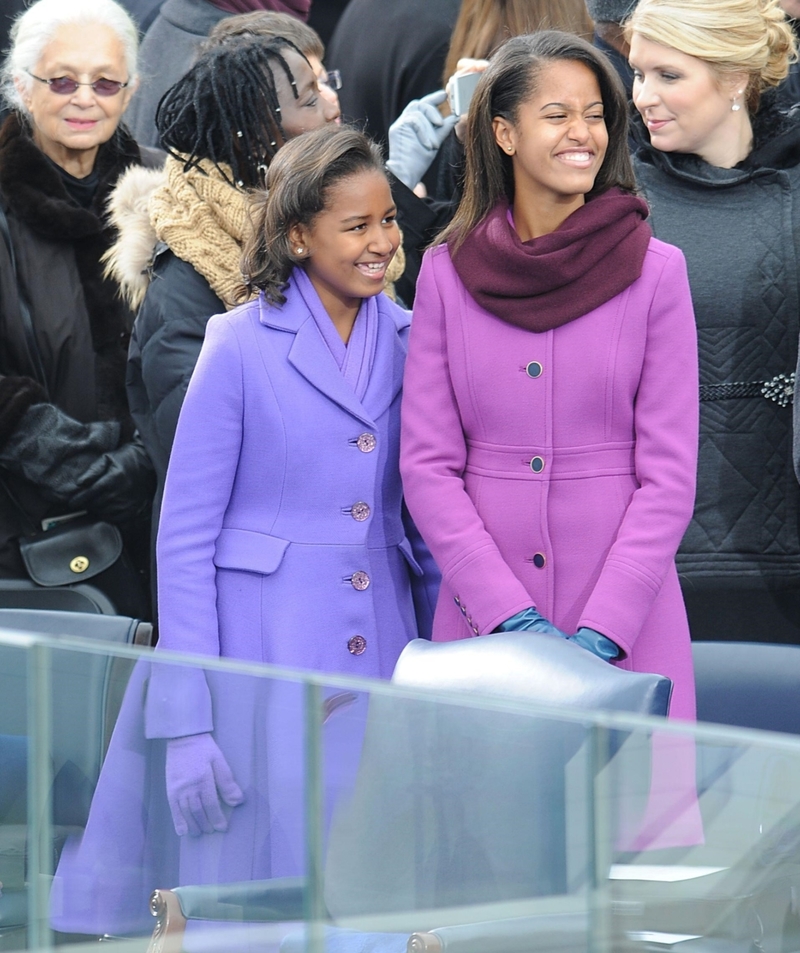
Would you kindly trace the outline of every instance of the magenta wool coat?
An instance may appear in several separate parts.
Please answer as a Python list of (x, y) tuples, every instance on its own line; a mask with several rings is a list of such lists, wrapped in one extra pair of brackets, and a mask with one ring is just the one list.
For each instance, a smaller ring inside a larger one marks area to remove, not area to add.
[(672, 717), (695, 717), (690, 637), (674, 557), (693, 510), (698, 436), (698, 372), (696, 332), (684, 257), (677, 248), (652, 239), (640, 278), (606, 304), (554, 330), (536, 334), (503, 321), (479, 307), (460, 281), (444, 244), (427, 253), (419, 278), (406, 368), (402, 414), (401, 467), (407, 504), (443, 575), (433, 628), (433, 640), (451, 640), (487, 634), (507, 618), (532, 605), (568, 634), (585, 625), (610, 637), (625, 652), (620, 667), (664, 674), (674, 681)]

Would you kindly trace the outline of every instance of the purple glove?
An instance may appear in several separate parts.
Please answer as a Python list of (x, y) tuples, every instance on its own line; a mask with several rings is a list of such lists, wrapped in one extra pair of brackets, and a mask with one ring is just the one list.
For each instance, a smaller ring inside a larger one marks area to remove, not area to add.
[(227, 821), (220, 803), (220, 797), (229, 806), (238, 806), (244, 799), (243, 793), (237, 784), (223, 755), (210, 732), (167, 740), (166, 777), (167, 795), (176, 833), (180, 836), (189, 833), (193, 835), (227, 830)]

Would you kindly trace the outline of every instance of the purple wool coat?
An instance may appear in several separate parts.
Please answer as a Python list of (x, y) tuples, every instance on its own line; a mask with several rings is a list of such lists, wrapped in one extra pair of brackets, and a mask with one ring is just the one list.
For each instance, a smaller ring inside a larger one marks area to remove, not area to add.
[[(168, 472), (158, 538), (160, 648), (343, 674), (388, 678), (405, 643), (429, 630), (439, 575), (411, 522), (404, 519), (399, 464), (400, 397), (410, 316), (382, 294), (376, 299), (378, 334), (369, 382), (361, 401), (347, 383), (293, 281), (283, 307), (271, 307), (261, 298), (209, 321), (203, 348), (183, 405)], [(297, 875), (305, 869), (303, 699), (302, 685), (147, 662), (136, 666), (97, 787), (85, 835), (67, 843), (50, 897), (52, 924), (66, 932), (115, 933), (146, 931), (151, 927), (146, 898), (157, 887)], [(176, 837), (165, 796), (165, 739), (211, 731), (245, 796), (242, 805), (226, 809), (228, 832)], [(355, 777), (368, 695), (342, 692), (326, 698), (323, 732), (326, 822)], [(417, 557), (430, 569), (423, 577)]]
[[(263, 297), (209, 321), (204, 345), (183, 405), (168, 471), (158, 541), (160, 646), (166, 648), (329, 672), (388, 678), (405, 643), (418, 634), (411, 582), (422, 574), (402, 519), (402, 491), (398, 465), (400, 395), (410, 316), (382, 294), (377, 300), (378, 340), (369, 384), (362, 402), (345, 381), (303, 299), (291, 283), (284, 306), (271, 308)], [(151, 733), (164, 738), (209, 728), (206, 724), (157, 726), (154, 712)]]
[(536, 334), (507, 323), (479, 307), (460, 282), (445, 245), (427, 253), (417, 287), (402, 407), (401, 467), (407, 504), (443, 575), (433, 628), (434, 641), (482, 636), (530, 604), (568, 634), (585, 625), (610, 637), (625, 652), (620, 667), (664, 674), (674, 681), (671, 717), (695, 718), (694, 686), (689, 632), (674, 557), (693, 510), (698, 434), (698, 372), (696, 332), (684, 258), (679, 249), (652, 239), (638, 280), (606, 304), (554, 330)]

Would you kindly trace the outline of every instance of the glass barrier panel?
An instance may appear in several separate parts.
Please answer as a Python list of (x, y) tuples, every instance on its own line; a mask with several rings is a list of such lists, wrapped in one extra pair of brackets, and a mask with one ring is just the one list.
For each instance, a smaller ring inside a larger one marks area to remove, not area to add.
[(88, 949), (98, 944), (150, 953), (265, 951), (269, 953), (482, 953), (676, 951), (680, 953), (790, 953), (800, 950), (800, 738), (680, 723), (620, 714), (570, 711), (496, 699), (405, 689), (387, 683), (290, 672), (248, 663), (155, 653), (76, 637), (0, 634), (0, 950)]

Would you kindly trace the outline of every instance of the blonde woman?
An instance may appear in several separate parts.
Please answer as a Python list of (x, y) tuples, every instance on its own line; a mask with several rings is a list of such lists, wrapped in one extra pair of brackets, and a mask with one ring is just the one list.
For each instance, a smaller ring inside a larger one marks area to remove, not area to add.
[[(779, 105), (774, 91), (796, 57), (796, 40), (777, 0), (641, 0), (626, 26), (634, 75), (633, 100), (637, 109), (640, 146), (635, 163), (636, 177), (652, 208), (651, 221), (656, 237), (680, 247), (686, 256), (699, 336), (701, 425), (697, 499), (694, 515), (677, 557), (693, 638), (800, 642), (800, 488), (792, 471), (792, 375), (796, 368), (800, 310), (798, 252), (800, 245), (800, 127), (795, 116)], [(676, 363), (676, 379), (686, 372)]]

